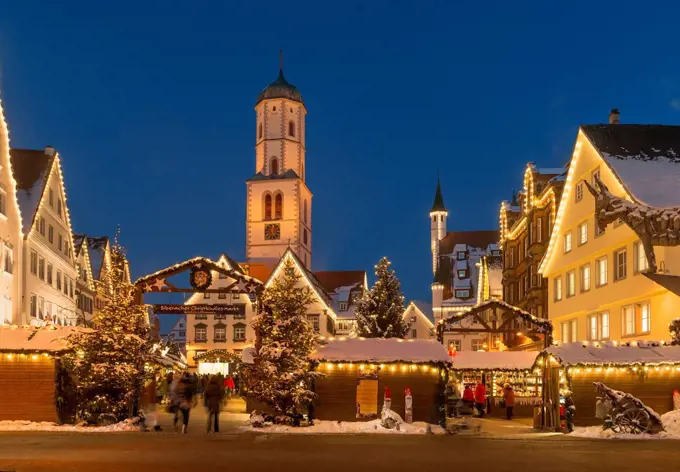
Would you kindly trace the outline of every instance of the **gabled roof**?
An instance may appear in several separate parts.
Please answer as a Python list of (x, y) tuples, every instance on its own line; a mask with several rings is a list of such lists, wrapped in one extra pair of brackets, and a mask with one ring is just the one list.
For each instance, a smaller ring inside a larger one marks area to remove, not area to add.
[(43, 150), (10, 149), (10, 158), (12, 169), (17, 186), (17, 199), (21, 213), (22, 221), (22, 231), (24, 236), (28, 235), (33, 225), (38, 208), (43, 195), (46, 184), (56, 158), (56, 152), (50, 155)]
[(102, 274), (102, 270), (107, 263), (107, 251), (110, 250), (109, 245), (109, 238), (105, 236), (103, 237), (88, 237), (87, 238), (93, 274), (96, 280), (101, 280)]
[(599, 124), (597, 125), (582, 125), (581, 129), (591, 143), (638, 202), (657, 207), (668, 207), (680, 204), (680, 196), (677, 190), (680, 186), (680, 126), (620, 124)]
[(434, 327), (433, 321), (434, 321), (433, 313), (432, 304), (424, 301), (416, 300), (412, 300), (406, 307), (404, 311), (404, 319), (409, 311), (409, 308), (413, 307), (414, 312), (415, 312), (424, 318), (428, 324), (430, 328)]
[(78, 257), (85, 241), (87, 235), (74, 233), (73, 235), (74, 249), (75, 256)]
[(444, 238), (439, 242), (439, 254), (442, 255), (451, 254), (457, 244), (463, 244), (475, 248), (485, 249), (491, 244), (498, 244), (500, 235), (498, 230), (481, 230), (477, 231), (460, 231), (448, 232)]
[(366, 271), (360, 270), (347, 270), (343, 271), (318, 271), (312, 272), (316, 277), (324, 289), (329, 293), (333, 292), (340, 287), (346, 287), (359, 284), (363, 286), (366, 280)]

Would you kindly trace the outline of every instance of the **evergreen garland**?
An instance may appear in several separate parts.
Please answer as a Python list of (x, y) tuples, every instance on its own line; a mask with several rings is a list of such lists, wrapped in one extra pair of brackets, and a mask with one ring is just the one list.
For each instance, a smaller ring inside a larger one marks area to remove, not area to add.
[(404, 338), (411, 324), (403, 321), (404, 305), (404, 297), (401, 290), (400, 283), (394, 272), (390, 267), (391, 262), (384, 256), (375, 267), (376, 283), (359, 301), (355, 311), (356, 323), (355, 334), (361, 337), (374, 338)]

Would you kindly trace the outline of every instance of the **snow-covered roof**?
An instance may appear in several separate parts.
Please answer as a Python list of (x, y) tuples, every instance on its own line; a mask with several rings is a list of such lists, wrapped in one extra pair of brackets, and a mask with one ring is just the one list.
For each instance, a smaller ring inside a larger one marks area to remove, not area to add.
[(456, 270), (467, 270), (467, 260), (457, 260), (455, 266)]
[(401, 362), (430, 363), (451, 362), (447, 351), (442, 344), (432, 340), (411, 339), (407, 340), (396, 338), (337, 338), (319, 347), (310, 357), (316, 360), (334, 362), (371, 362), (378, 363)]
[(456, 289), (467, 289), (471, 288), (471, 280), (469, 279), (460, 279), (456, 278), (453, 285), (455, 290)]
[(457, 243), (454, 247), (454, 252), (463, 252), (467, 251), (467, 244), (461, 243)]
[(451, 359), (453, 369), (490, 370), (527, 370), (532, 368), (540, 352), (534, 351), (508, 351), (496, 352), (458, 351)]
[(669, 346), (660, 342), (640, 341), (634, 341), (630, 343), (622, 344), (611, 342), (584, 342), (565, 343), (547, 348), (546, 352), (555, 356), (562, 365), (567, 366), (580, 364), (597, 365), (610, 365), (643, 363), (647, 364), (680, 363), (680, 346)]
[(51, 352), (62, 351), (67, 349), (66, 337), (83, 329), (69, 326), (64, 326), (54, 325), (43, 327), (7, 325), (0, 327), (0, 351), (15, 352), (25, 351), (46, 352)]
[(430, 321), (434, 321), (433, 311), (432, 304), (428, 302), (420, 300), (414, 300), (410, 303), (413, 303)]
[(561, 168), (538, 168), (537, 171), (538, 174), (546, 174), (550, 175), (555, 174), (561, 174), (566, 171), (563, 167)]
[(22, 231), (25, 236), (29, 233), (42, 198), (44, 189), (55, 159), (55, 154), (40, 150), (14, 149), (10, 149), (10, 155), (13, 174), (16, 181), (16, 195), (22, 218)]

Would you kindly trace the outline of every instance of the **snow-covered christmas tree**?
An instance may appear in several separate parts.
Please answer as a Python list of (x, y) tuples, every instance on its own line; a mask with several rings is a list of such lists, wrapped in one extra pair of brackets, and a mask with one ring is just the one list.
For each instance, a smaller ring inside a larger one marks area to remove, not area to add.
[(404, 297), (401, 290), (400, 283), (394, 272), (390, 267), (391, 262), (384, 256), (375, 267), (376, 282), (372, 288), (360, 299), (355, 310), (356, 323), (355, 334), (361, 337), (371, 337), (390, 338), (394, 337), (403, 338), (407, 334), (410, 324), (403, 321), (404, 305)]
[(250, 394), (273, 410), (273, 414), (290, 418), (301, 413), (306, 404), (314, 399), (315, 395), (310, 388), (314, 378), (321, 374), (312, 371), (308, 357), (314, 349), (318, 341), (318, 336), (306, 319), (307, 306), (313, 302), (313, 296), (310, 288), (297, 286), (301, 275), (292, 260), (286, 260), (280, 277), (265, 289), (261, 298), (263, 309), (253, 320), (253, 327), (256, 333), (256, 346), (252, 364), (244, 364), (242, 373)]
[(125, 254), (117, 239), (111, 249), (111, 269), (105, 277), (109, 297), (103, 309), (96, 312), (92, 320), (92, 327), (70, 336), (68, 340), (70, 351), (65, 360), (77, 387), (77, 419), (91, 423), (124, 419), (131, 414), (146, 376), (145, 363), (151, 359), (151, 345), (146, 307), (135, 302), (135, 287), (126, 279)]

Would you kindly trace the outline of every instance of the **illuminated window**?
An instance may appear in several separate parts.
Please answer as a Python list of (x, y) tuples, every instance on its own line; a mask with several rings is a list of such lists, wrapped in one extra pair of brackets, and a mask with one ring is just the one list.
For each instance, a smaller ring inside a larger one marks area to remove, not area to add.
[(650, 304), (648, 303), (642, 303), (637, 305), (638, 311), (640, 314), (640, 333), (643, 334), (649, 333), (651, 330)]
[(535, 236), (537, 242), (542, 242), (542, 218), (538, 217), (536, 221), (536, 225)]
[(204, 295), (204, 299), (210, 299), (210, 293), (206, 292), (202, 295)]
[(588, 264), (580, 267), (580, 288), (581, 292), (585, 292), (590, 290), (591, 286), (591, 274), (590, 265)]
[(564, 236), (564, 253), (569, 253), (572, 249), (572, 234), (570, 230), (569, 232), (565, 233)]
[(282, 218), (283, 198), (282, 194), (280, 193), (276, 195), (275, 200), (275, 219), (278, 219), (277, 220)]
[(608, 281), (608, 267), (607, 260), (606, 256), (601, 258), (596, 261), (596, 266), (597, 286), (600, 287), (606, 285)]
[(307, 320), (310, 324), (315, 332), (320, 332), (320, 330), (319, 315), (307, 315)]
[(245, 324), (241, 323), (239, 323), (233, 326), (234, 339), (232, 339), (236, 342), (241, 342), (245, 341), (246, 337), (246, 328)]
[(195, 342), (207, 342), (207, 326), (203, 324), (199, 324), (195, 326)]
[(626, 249), (622, 249), (614, 252), (614, 265), (615, 263), (614, 272), (614, 280), (618, 281), (626, 278), (627, 272), (627, 253)]
[(38, 269), (38, 256), (36, 251), (32, 250), (31, 249), (30, 258), (30, 271), (33, 275), (37, 275)]
[(584, 222), (579, 225), (578, 229), (579, 237), (579, 245), (582, 245), (588, 242), (588, 222)]
[(649, 267), (644, 247), (640, 241), (634, 243), (634, 262), (635, 260), (634, 268), (634, 272), (637, 273), (646, 271)]
[(451, 340), (448, 342), (449, 348), (449, 350), (454, 349), (456, 350), (454, 351), (461, 351), (461, 340)]
[(583, 196), (583, 184), (584, 183), (580, 182), (576, 185), (575, 190), (575, 201), (578, 202), (582, 200)]
[(588, 339), (593, 341), (609, 339), (609, 312), (602, 312), (604, 313), (590, 315), (588, 318)]
[(561, 301), (563, 296), (562, 291), (562, 278), (557, 276), (554, 280), (554, 297), (555, 301)]
[(635, 334), (635, 313), (633, 305), (630, 305), (622, 307), (622, 332), (623, 336), (630, 336)]
[(226, 326), (223, 324), (216, 324), (214, 330), (214, 341), (217, 342), (226, 342)]
[(484, 351), (484, 344), (485, 344), (483, 339), (475, 339), (471, 340), (471, 350), (474, 351)]
[(576, 271), (572, 270), (567, 272), (566, 276), (567, 290), (567, 297), (571, 297), (575, 295), (575, 272)]

